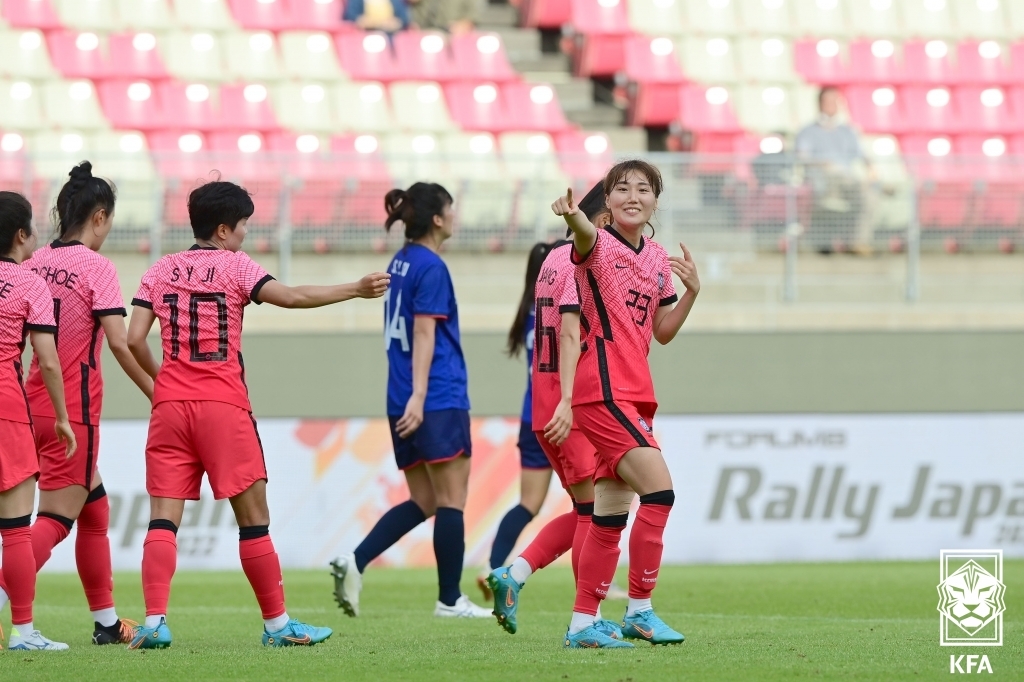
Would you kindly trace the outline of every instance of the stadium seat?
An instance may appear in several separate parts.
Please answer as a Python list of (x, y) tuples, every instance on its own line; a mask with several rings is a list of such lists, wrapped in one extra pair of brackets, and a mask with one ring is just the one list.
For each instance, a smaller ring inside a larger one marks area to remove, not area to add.
[(52, 0), (5, 0), (0, 7), (0, 13), (8, 25), (17, 28), (28, 28), (40, 30), (52, 30), (62, 28), (63, 24), (54, 8)]
[(228, 0), (231, 12), (236, 22), (243, 28), (249, 30), (266, 30), (270, 31), (281, 30), (289, 25), (289, 14), (286, 4), (286, 0)]
[(172, 25), (174, 21), (169, 5), (169, 0), (117, 0), (118, 15), (125, 28), (139, 30), (163, 30)]
[(93, 83), (87, 79), (71, 81), (54, 80), (43, 83), (43, 107), (46, 120), (53, 127), (73, 129), (86, 131), (108, 128), (108, 123), (102, 113)]
[(220, 109), (215, 106), (216, 87), (200, 83), (188, 83), (169, 81), (158, 84), (157, 95), (163, 110), (167, 127), (176, 130), (193, 130), (205, 133), (223, 128)]
[(503, 82), (519, 79), (519, 75), (510, 64), (500, 35), (493, 33), (469, 33), (450, 37), (450, 42), (454, 63), (455, 75), (461, 80), (472, 82), (486, 81)]
[(428, 80), (435, 81), (444, 81), (467, 77), (457, 72), (444, 35), (438, 32), (410, 31), (401, 32), (394, 35), (393, 42), (397, 71), (396, 78), (401, 80), (420, 81)]
[(867, 133), (896, 135), (907, 131), (907, 124), (905, 119), (899, 90), (889, 86), (855, 85), (846, 88), (845, 95), (851, 118), (857, 127)]
[(739, 27), (736, 17), (734, 3), (729, 0), (676, 0), (684, 3), (684, 14), (687, 30), (692, 32), (713, 35), (735, 35), (738, 31)]
[(627, 12), (623, 0), (572, 0), (572, 15), (571, 24), (576, 33), (576, 47), (574, 53), (574, 72), (580, 76), (613, 76), (623, 68), (624, 61), (625, 39), (629, 33)]
[(876, 227), (887, 230), (903, 229), (909, 224), (911, 216), (910, 182), (906, 166), (900, 151), (898, 139), (892, 136), (862, 136), (862, 148), (871, 165), (872, 175), (882, 191), (878, 192), (872, 214)]
[(1009, 150), (1005, 139), (997, 136), (965, 135), (954, 139), (953, 149), (960, 157), (960, 162), (966, 166), (969, 177), (975, 180), (973, 201), (970, 222), (973, 227), (1010, 227), (1020, 225), (1024, 195), (1024, 180), (1020, 179), (1018, 163), (1007, 157)]
[(247, 224), (251, 227), (276, 227), (280, 224), (281, 194), (282, 187), (281, 170), (277, 162), (277, 155), (266, 152), (263, 136), (257, 132), (222, 132), (209, 134), (208, 140), (212, 164), (225, 180), (232, 180), (244, 186), (251, 194), (255, 209)]
[(388, 135), (382, 139), (382, 145), (388, 170), (399, 186), (406, 187), (417, 181), (438, 182), (442, 184), (450, 184), (450, 179), (447, 174), (438, 136), (424, 132), (401, 132)]
[(956, 71), (952, 61), (952, 45), (942, 40), (909, 40), (903, 44), (904, 80), (909, 83), (928, 84), (951, 84), (956, 82)]
[(676, 36), (686, 33), (686, 29), (682, 15), (682, 3), (678, 0), (628, 0), (627, 4), (629, 27), (635, 32), (655, 36)]
[(426, 131), (438, 133), (453, 131), (457, 128), (449, 115), (444, 95), (438, 83), (426, 81), (393, 82), (390, 87), (391, 102), (395, 120), (400, 129), (408, 131)]
[(848, 82), (847, 69), (844, 56), (844, 46), (834, 39), (826, 38), (820, 40), (814, 39), (797, 40), (794, 45), (795, 63), (797, 72), (811, 83), (836, 85)]
[(907, 129), (914, 132), (938, 134), (957, 134), (963, 130), (963, 124), (960, 118), (956, 102), (948, 88), (913, 85), (900, 88), (900, 97), (904, 114), (907, 119)]
[(345, 75), (339, 65), (336, 52), (333, 46), (333, 39), (328, 33), (318, 32), (297, 31), (280, 33), (278, 36), (283, 68), (286, 75), (292, 78), (332, 81), (344, 79)]
[(520, 14), (522, 25), (528, 27), (559, 29), (571, 22), (571, 0), (525, 0), (520, 6)]
[(365, 132), (386, 133), (393, 129), (394, 123), (385, 87), (381, 83), (369, 82), (344, 82), (331, 87), (329, 93), (335, 118), (336, 129), (348, 132)]
[[(1005, 89), (1004, 91), (1010, 104), (1010, 109), (1014, 115), (1020, 132), (1024, 133), (1024, 123), (1021, 119), (1024, 114), (1024, 86), (1015, 86)], [(1024, 149), (1021, 149), (1020, 154), (1024, 157)]]
[(628, 117), (632, 125), (667, 125), (678, 117), (678, 87), (687, 81), (679, 65), (674, 44), (668, 37), (653, 38), (636, 34), (626, 39), (624, 73), (632, 87)]
[(904, 0), (900, 3), (903, 14), (903, 24), (906, 35), (918, 37), (922, 39), (945, 38), (953, 37), (956, 33), (949, 0)]
[(342, 68), (355, 80), (372, 80), (388, 82), (396, 79), (398, 67), (393, 51), (385, 34), (377, 32), (348, 32), (336, 34), (335, 39), (339, 58)]
[(440, 138), (440, 149), (446, 164), (446, 174), (459, 179), (493, 182), (498, 181), (507, 183), (501, 160), (498, 154), (497, 142), (492, 134), (480, 132), (452, 132)]
[[(712, 84), (731, 84), (737, 80), (737, 72), (735, 62), (735, 52), (733, 43), (727, 39), (719, 37), (712, 38), (695, 36), (684, 38), (676, 43), (676, 54), (686, 78), (693, 81)], [(753, 39), (759, 46), (761, 41)]]
[(47, 33), (46, 38), (53, 65), (64, 78), (82, 78), (101, 79), (109, 75), (109, 66), (106, 40), (102, 39), (94, 33), (65, 30), (58, 30)]
[(988, 40), (986, 41), (969, 41), (961, 42), (957, 47), (957, 59), (956, 72), (957, 82), (964, 84), (979, 84), (1008, 85), (1015, 82), (1014, 75), (1008, 62), (1006, 48), (996, 41)]
[[(926, 182), (961, 183), (969, 184), (971, 179), (966, 166), (953, 154), (952, 137), (941, 135), (927, 135), (916, 133), (900, 136), (900, 145), (912, 177), (919, 183)], [(964, 218), (958, 220), (949, 220), (947, 224), (964, 224)]]
[(863, 39), (879, 39), (883, 38), (894, 39), (901, 38), (906, 34), (902, 22), (903, 16), (899, 6), (899, 0), (895, 2), (883, 0), (873, 2), (855, 1), (848, 4), (847, 18), (849, 22), (849, 34), (855, 37)]
[(157, 175), (145, 135), (138, 131), (130, 130), (103, 131), (93, 135), (87, 144), (90, 148), (101, 151), (95, 158), (94, 171), (99, 176), (111, 179), (118, 188), (118, 196), (114, 228), (133, 227), (148, 228), (155, 220), (159, 220), (155, 198), (155, 183)]
[(561, 169), (551, 138), (544, 133), (506, 133), (498, 138), (507, 174), (519, 181), (514, 214), (515, 225), (524, 231), (546, 233), (545, 225), (558, 224), (550, 210), (552, 198), (563, 194), (572, 181)]
[(288, 26), (289, 30), (308, 31), (322, 31), (332, 33), (342, 30), (344, 25), (341, 19), (343, 12), (343, 0), (288, 0)]
[(1004, 38), (1009, 35), (1007, 18), (1002, 5), (998, 0), (948, 0), (952, 5), (957, 35), (983, 39)]
[(221, 41), (212, 33), (173, 32), (160, 42), (165, 63), (170, 74), (176, 78), (186, 80), (220, 81), (226, 77), (223, 65)]
[(738, 0), (736, 10), (739, 25), (743, 33), (750, 35), (763, 36), (789, 36), (793, 34), (795, 28), (793, 19), (791, 3), (787, 0), (768, 1), (762, 0)]
[[(848, 33), (849, 25), (846, 20), (843, 0), (790, 0), (793, 6), (792, 11), (797, 35), (820, 37), (818, 38), (830, 37), (835, 38), (844, 36)], [(859, 9), (863, 0), (857, 3)]]
[(96, 151), (91, 145), (92, 138), (77, 131), (51, 131), (38, 132), (33, 139), (32, 165), (34, 174), (54, 184), (66, 182), (70, 170), (84, 158), (89, 158)]
[(224, 48), (226, 59), (226, 68), (228, 76), (234, 79), (256, 81), (274, 81), (280, 79), (283, 74), (273, 33), (258, 31), (256, 32), (234, 32), (227, 35), (224, 41)]
[(469, 229), (490, 228), (504, 228), (509, 225), (515, 194), (515, 186), (506, 179), (502, 164), (497, 153), (497, 144), (493, 136), (487, 133), (455, 133), (444, 136), (441, 141), (441, 148), (447, 167), (447, 173), (453, 186), (448, 188), (455, 196), (455, 206), (458, 225)]
[(517, 82), (501, 85), (501, 98), (504, 102), (510, 129), (542, 131), (553, 134), (571, 128), (563, 113), (554, 88), (550, 85)]
[(276, 130), (280, 128), (273, 110), (268, 88), (262, 84), (253, 83), (245, 85), (226, 85), (221, 88), (220, 95), (221, 120), (226, 128), (234, 130), (266, 132)]
[(1009, 0), (1005, 5), (1005, 9), (1007, 21), (1007, 27), (1010, 35), (1015, 36), (1024, 35), (1024, 3), (1019, 0)]
[(344, 184), (339, 200), (341, 224), (347, 227), (356, 226), (372, 227), (379, 231), (386, 217), (383, 199), (386, 192), (396, 185), (384, 160), (381, 144), (375, 136), (362, 134), (334, 136), (331, 141), (331, 152), (341, 159), (345, 169)]
[(325, 227), (337, 221), (338, 198), (343, 189), (345, 166), (339, 159), (330, 153), (328, 145), (318, 137), (307, 134), (300, 135), (288, 132), (269, 133), (265, 138), (266, 150), (279, 157), (276, 165), (292, 180), (288, 188), (290, 195), (290, 223), (293, 228)]
[(719, 86), (688, 85), (680, 88), (679, 97), (680, 123), (686, 129), (699, 133), (735, 134), (743, 131), (736, 118), (731, 102), (732, 95), (727, 88)]
[(27, 81), (17, 80), (2, 80), (0, 84), (0, 129), (7, 131), (29, 131), (41, 128), (44, 124), (42, 113), (42, 94), (39, 87)]
[[(184, 132), (179, 130), (156, 131), (146, 135), (152, 156), (158, 172), (162, 178), (178, 180), (188, 184), (178, 190), (179, 200), (165, 202), (165, 221), (171, 224), (188, 225), (186, 200), (189, 189), (196, 183), (197, 179), (208, 177), (211, 170), (209, 159), (204, 151), (206, 147), (205, 135), (197, 131), (190, 131), (186, 128)], [(175, 189), (169, 187), (168, 198)], [(175, 219), (168, 220), (172, 215)]]
[(797, 121), (795, 117), (793, 97), (787, 88), (779, 85), (759, 84), (741, 86), (736, 91), (736, 109), (737, 118), (744, 129), (762, 133), (782, 131), (794, 131), (802, 121)]
[(120, 18), (117, 13), (116, 0), (56, 0), (53, 5), (62, 25), (72, 29), (83, 30), (109, 31), (120, 27)]
[(165, 79), (169, 75), (157, 46), (157, 40), (152, 33), (121, 33), (109, 35), (109, 64), (108, 69), (110, 77), (120, 78)]
[(462, 129), (495, 132), (505, 131), (515, 123), (508, 119), (503, 99), (497, 85), (489, 83), (476, 84), (459, 82), (446, 84), (444, 89), (449, 112)]
[(1024, 130), (1024, 122), (1019, 119), (1011, 105), (1010, 99), (1001, 87), (962, 86), (954, 89), (954, 100), (965, 131), (981, 133), (1000, 134), (1010, 134)]
[(851, 82), (859, 84), (884, 85), (895, 85), (903, 82), (904, 76), (901, 60), (902, 49), (899, 44), (884, 38), (878, 39), (861, 39), (852, 41), (849, 46), (850, 56), (848, 75)]
[(614, 161), (613, 150), (606, 135), (598, 132), (585, 132), (577, 130), (561, 132), (554, 137), (556, 150), (563, 172), (573, 180), (573, 186), (580, 189), (584, 195), (594, 183), (602, 179)]
[(189, 29), (211, 31), (227, 31), (236, 30), (238, 26), (232, 17), (225, 0), (173, 0), (175, 13), (176, 25), (183, 29)]
[(794, 69), (794, 59), (791, 41), (774, 37), (753, 37), (747, 36), (736, 41), (739, 73), (742, 78), (749, 81), (758, 82), (792, 83), (801, 80)]
[(905, 156), (907, 166), (918, 185), (918, 219), (923, 228), (960, 228), (967, 224), (970, 213), (973, 182), (966, 174), (966, 169), (949, 155), (953, 145), (948, 138), (919, 135), (910, 135), (900, 138), (900, 145)]
[(328, 88), (319, 83), (299, 83), (290, 82), (275, 86), (274, 110), (278, 121), (283, 128), (298, 132), (331, 133), (334, 129), (334, 125)]
[(22, 31), (0, 31), (0, 73), (7, 77), (26, 78), (41, 80), (53, 77), (56, 73), (52, 66), (42, 33), (34, 29)]
[(98, 84), (98, 94), (105, 117), (115, 129), (142, 130), (146, 131), (159, 129), (165, 126), (165, 117), (160, 103), (159, 94), (152, 84), (145, 81), (121, 79), (106, 80)]

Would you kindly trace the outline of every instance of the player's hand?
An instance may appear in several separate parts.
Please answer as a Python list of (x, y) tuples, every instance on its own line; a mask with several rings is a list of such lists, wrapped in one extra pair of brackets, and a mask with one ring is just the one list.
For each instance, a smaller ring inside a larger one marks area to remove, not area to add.
[(55, 433), (59, 442), (64, 443), (66, 448), (66, 458), (71, 458), (77, 449), (77, 443), (75, 435), (70, 424), (67, 420), (61, 421), (57, 420), (55, 424)]
[(376, 272), (365, 276), (357, 283), (357, 296), (365, 299), (380, 298), (386, 291), (390, 282), (390, 274)]
[(700, 283), (696, 265), (690, 253), (685, 245), (680, 242), (680, 246), (683, 252), (683, 257), (673, 256), (669, 257), (670, 266), (673, 272), (683, 284), (687, 290), (696, 295), (700, 289)]
[(568, 187), (566, 196), (561, 197), (552, 204), (552, 209), (556, 216), (577, 215), (580, 209), (574, 203), (572, 189)]
[(419, 397), (414, 394), (407, 403), (405, 411), (402, 417), (396, 422), (395, 429), (400, 438), (405, 439), (412, 435), (419, 427), (422, 423), (424, 418), (423, 410), (424, 406), (424, 398)]
[(557, 446), (561, 446), (567, 439), (570, 433), (573, 421), (573, 417), (571, 403), (568, 401), (561, 400), (556, 408), (553, 417), (545, 427), (544, 436), (549, 442)]

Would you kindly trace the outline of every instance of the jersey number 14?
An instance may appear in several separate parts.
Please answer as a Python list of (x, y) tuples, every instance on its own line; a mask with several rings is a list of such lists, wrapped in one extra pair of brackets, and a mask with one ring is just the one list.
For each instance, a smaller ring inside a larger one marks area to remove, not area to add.
[(384, 295), (385, 317), (385, 330), (384, 341), (385, 351), (389, 350), (393, 339), (401, 343), (402, 352), (410, 352), (410, 347), (405, 320), (401, 314), (402, 293), (399, 289), (392, 311), (391, 304), (391, 296), (392, 290), (388, 289)]

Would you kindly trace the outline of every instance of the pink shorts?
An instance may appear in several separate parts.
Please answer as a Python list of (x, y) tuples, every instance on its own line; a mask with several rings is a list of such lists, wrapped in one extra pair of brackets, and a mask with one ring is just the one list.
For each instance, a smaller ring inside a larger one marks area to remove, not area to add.
[(12, 489), (26, 480), (37, 476), (39, 472), (39, 465), (33, 433), (31, 424), (0, 419), (0, 492), (5, 492)]
[(40, 473), (39, 484), (40, 490), (56, 490), (76, 485), (91, 489), (92, 481), (98, 468), (99, 438), (99, 427), (71, 422), (71, 426), (76, 436), (77, 450), (70, 459), (66, 457), (66, 445), (58, 440), (54, 429), (55, 421), (54, 417), (40, 416), (34, 418), (35, 446), (38, 452)]
[(653, 421), (657, 403), (595, 402), (573, 406), (573, 414), (577, 425), (597, 450), (598, 464), (594, 479), (609, 478), (619, 480), (616, 470), (623, 456), (630, 450), (641, 447), (661, 448), (653, 436)]
[(579, 429), (572, 429), (566, 441), (560, 446), (556, 446), (545, 438), (543, 431), (534, 431), (540, 445), (547, 457), (553, 469), (558, 476), (564, 488), (584, 481), (593, 479), (597, 465), (597, 455), (594, 447)]
[(146, 486), (150, 496), (198, 501), (203, 473), (207, 474), (215, 499), (231, 498), (245, 491), (256, 481), (267, 479), (266, 467), (256, 423), (250, 412), (231, 404), (214, 401), (168, 401), (157, 404), (152, 411), (146, 448)]

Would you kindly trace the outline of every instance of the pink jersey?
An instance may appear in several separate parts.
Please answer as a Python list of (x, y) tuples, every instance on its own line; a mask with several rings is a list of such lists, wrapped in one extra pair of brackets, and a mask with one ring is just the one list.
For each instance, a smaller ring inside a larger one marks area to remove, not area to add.
[(30, 331), (56, 333), (57, 329), (54, 317), (54, 304), (46, 285), (40, 277), (16, 264), (11, 258), (0, 258), (0, 419), (17, 422), (32, 423), (31, 415), (23, 386), (22, 355), (25, 345), (25, 335)]
[(535, 288), (535, 309), (536, 313), (535, 340), (532, 371), (533, 423), (535, 430), (542, 431), (553, 416), (561, 397), (559, 351), (562, 317), (563, 312), (580, 312), (579, 296), (575, 280), (575, 267), (571, 261), (571, 244), (564, 244), (553, 249), (544, 260)]
[(251, 301), (258, 304), (258, 292), (272, 277), (245, 253), (194, 246), (189, 250), (165, 256), (147, 271), (131, 304), (152, 309), (160, 322), (163, 352), (163, 363), (155, 382), (154, 405), (167, 401), (192, 401), (201, 400), (223, 402), (251, 411), (245, 380), (241, 346), (243, 310)]
[(659, 307), (677, 302), (667, 251), (658, 244), (643, 238), (636, 249), (612, 228), (597, 230), (597, 241), (591, 253), (581, 257), (574, 249), (572, 256), (581, 298), (581, 323), (584, 335), (583, 347), (574, 385), (573, 404), (619, 401), (657, 403), (647, 358), (653, 333), (653, 320)]
[[(126, 316), (126, 311), (115, 268), (109, 260), (80, 243), (55, 241), (35, 252), (22, 266), (38, 274), (48, 287), (53, 303), (58, 330), (55, 338), (63, 375), (68, 417), (73, 421), (88, 425), (98, 424), (102, 408), (103, 384), (100, 358), (105, 334), (99, 318), (109, 315)], [(26, 385), (30, 407), (34, 415), (56, 417), (38, 367), (38, 359), (34, 356)]]

